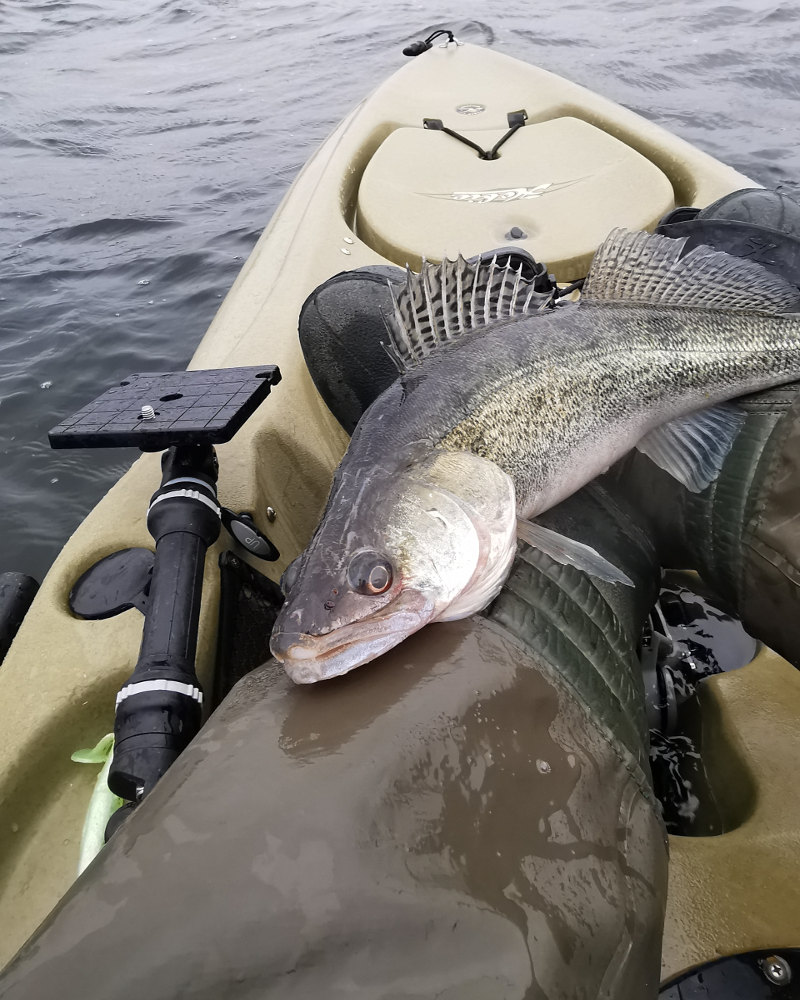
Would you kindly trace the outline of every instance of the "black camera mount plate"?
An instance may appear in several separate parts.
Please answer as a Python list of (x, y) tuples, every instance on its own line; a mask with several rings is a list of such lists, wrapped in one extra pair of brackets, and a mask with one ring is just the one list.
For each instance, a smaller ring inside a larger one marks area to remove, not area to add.
[(144, 451), (159, 451), (173, 446), (223, 443), (230, 440), (282, 378), (276, 365), (192, 371), (132, 374), (53, 428), (47, 436), (53, 449), (80, 448), (136, 447)]

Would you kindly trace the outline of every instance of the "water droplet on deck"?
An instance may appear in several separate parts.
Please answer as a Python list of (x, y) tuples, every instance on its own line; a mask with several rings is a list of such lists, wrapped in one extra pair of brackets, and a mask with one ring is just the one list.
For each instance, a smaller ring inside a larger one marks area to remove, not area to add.
[(46, 390), (52, 387), (52, 381), (46, 381), (40, 384), (40, 389)]
[(540, 773), (547, 774), (551, 772), (551, 766), (546, 760), (537, 759), (536, 764), (537, 768)]

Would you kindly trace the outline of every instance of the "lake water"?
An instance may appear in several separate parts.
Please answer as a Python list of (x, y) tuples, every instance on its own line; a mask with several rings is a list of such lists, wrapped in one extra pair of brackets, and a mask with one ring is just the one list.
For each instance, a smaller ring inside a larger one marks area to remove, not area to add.
[(71, 531), (130, 462), (132, 455), (110, 452), (50, 452), (46, 430), (120, 378), (137, 370), (168, 370), (185, 366), (237, 271), (299, 168), (345, 113), (404, 60), (400, 49), (434, 27), (449, 25), (463, 40), (484, 43), (573, 79), (645, 115), (764, 184), (800, 198), (800, 66), (800, 8), (793, 3), (611, 0), (598, 9), (590, 2), (511, 5), (493, 0), (459, 2), (457, 17), (423, 3), (269, 3), (250, 0), (142, 0), (138, 3), (5, 0), (0, 11), (0, 571), (14, 568), (41, 577)]

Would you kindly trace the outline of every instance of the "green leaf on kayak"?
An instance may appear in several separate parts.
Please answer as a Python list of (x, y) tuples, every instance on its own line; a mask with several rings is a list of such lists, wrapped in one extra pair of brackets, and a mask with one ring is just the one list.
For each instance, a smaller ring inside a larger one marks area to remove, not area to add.
[(78, 875), (82, 872), (104, 846), (106, 825), (112, 814), (123, 804), (123, 800), (114, 794), (108, 787), (108, 775), (113, 754), (114, 734), (110, 732), (100, 740), (94, 748), (77, 750), (71, 755), (71, 759), (76, 762), (102, 765), (95, 784), (89, 803), (83, 826), (78, 865)]
[(79, 749), (72, 753), (71, 758), (74, 762), (83, 763), (104, 764), (110, 756), (113, 750), (114, 738), (113, 733), (109, 733), (100, 740), (93, 749)]

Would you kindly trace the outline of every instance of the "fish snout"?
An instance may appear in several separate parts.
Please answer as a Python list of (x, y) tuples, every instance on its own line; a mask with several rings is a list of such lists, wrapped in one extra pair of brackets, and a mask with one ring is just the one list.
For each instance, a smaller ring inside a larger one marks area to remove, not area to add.
[(331, 639), (324, 636), (317, 636), (295, 631), (275, 630), (270, 638), (270, 650), (273, 656), (283, 667), (290, 679), (297, 684), (311, 684), (345, 672), (355, 665), (349, 662), (345, 653), (344, 657), (330, 653)]
[[(423, 593), (407, 588), (389, 604), (360, 618), (329, 621), (317, 630), (316, 622), (304, 614), (302, 618), (285, 606), (278, 617), (270, 642), (271, 653), (283, 666), (290, 678), (298, 684), (306, 684), (338, 676), (377, 657), (429, 622), (433, 616), (435, 603)], [(301, 620), (306, 631), (299, 630)]]
[(298, 631), (275, 629), (270, 639), (270, 650), (274, 658), (283, 664), (288, 659), (309, 659), (315, 657), (315, 637)]

